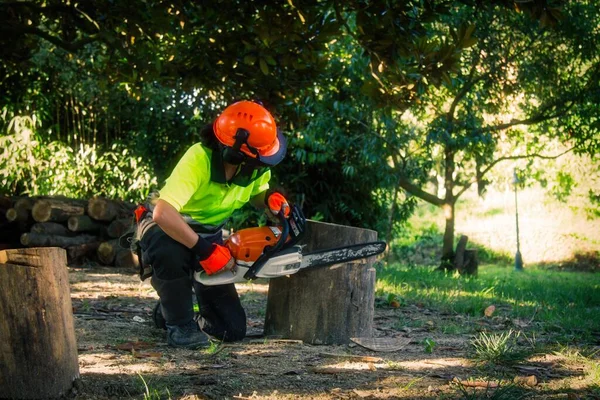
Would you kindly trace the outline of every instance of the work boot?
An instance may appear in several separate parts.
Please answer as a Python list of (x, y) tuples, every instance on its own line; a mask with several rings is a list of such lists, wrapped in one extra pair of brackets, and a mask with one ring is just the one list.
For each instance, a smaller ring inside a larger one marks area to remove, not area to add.
[(155, 306), (153, 310), (153, 320), (155, 327), (160, 329), (167, 330), (166, 321), (162, 313), (162, 311), (160, 301), (158, 301)]
[(188, 348), (192, 349), (202, 347), (207, 347), (210, 343), (209, 338), (200, 328), (197, 322), (192, 319), (190, 322), (184, 325), (167, 325), (167, 341), (168, 345), (175, 347)]

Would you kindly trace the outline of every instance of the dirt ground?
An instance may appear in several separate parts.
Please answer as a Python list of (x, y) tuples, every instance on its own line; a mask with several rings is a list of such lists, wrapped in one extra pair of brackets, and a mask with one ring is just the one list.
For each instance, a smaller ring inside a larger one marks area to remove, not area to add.
[[(490, 387), (500, 382), (495, 375), (493, 381), (468, 358), (470, 335), (446, 328), (465, 324), (484, 325), (492, 322), (453, 315), (441, 315), (417, 305), (396, 308), (380, 304), (376, 307), (375, 336), (396, 341), (404, 346), (393, 352), (372, 351), (357, 345), (315, 346), (296, 341), (262, 337), (262, 331), (266, 305), (267, 283), (239, 284), (238, 289), (248, 316), (248, 337), (242, 342), (230, 344), (215, 343), (209, 348), (195, 351), (169, 348), (166, 344), (165, 332), (154, 327), (151, 319), (152, 309), (158, 298), (148, 281), (142, 283), (132, 271), (93, 267), (89, 268), (70, 268), (71, 291), (78, 344), (81, 377), (68, 397), (74, 399), (134, 398), (219, 399), (382, 399), (471, 398), (520, 398), (498, 396), (498, 389)], [(572, 398), (573, 380), (583, 376), (582, 369), (569, 369), (551, 355), (545, 355), (517, 369), (499, 372), (513, 387), (514, 377), (536, 375), (536, 387), (517, 392), (532, 398)], [(436, 346), (428, 346), (426, 339), (432, 340)], [(468, 382), (480, 382), (472, 387)]]

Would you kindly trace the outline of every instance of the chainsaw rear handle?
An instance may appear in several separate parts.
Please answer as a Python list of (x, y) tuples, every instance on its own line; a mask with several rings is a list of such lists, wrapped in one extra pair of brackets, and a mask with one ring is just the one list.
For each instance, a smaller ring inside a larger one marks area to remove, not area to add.
[(256, 279), (257, 275), (262, 268), (270, 257), (281, 249), (285, 243), (288, 237), (289, 233), (289, 223), (285, 215), (285, 207), (282, 207), (277, 216), (281, 225), (281, 234), (278, 241), (272, 246), (266, 246), (263, 252), (256, 260), (245, 274), (244, 278), (248, 280), (252, 280)]

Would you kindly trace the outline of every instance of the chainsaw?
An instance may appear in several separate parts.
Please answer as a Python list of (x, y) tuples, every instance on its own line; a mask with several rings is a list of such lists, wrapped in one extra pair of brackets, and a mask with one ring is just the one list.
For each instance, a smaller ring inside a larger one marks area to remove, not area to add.
[(202, 270), (194, 272), (194, 280), (208, 286), (242, 282), (259, 278), (270, 279), (294, 274), (300, 271), (342, 263), (374, 256), (383, 252), (386, 247), (386, 243), (382, 241), (377, 241), (351, 245), (330, 249), (313, 251), (308, 253), (303, 252), (303, 246), (297, 244), (305, 232), (306, 220), (300, 208), (294, 205), (290, 208), (289, 216), (285, 217), (283, 210), (278, 214), (279, 226), (267, 226), (242, 229), (232, 234), (225, 242), (236, 262), (235, 267), (228, 271), (209, 275)]

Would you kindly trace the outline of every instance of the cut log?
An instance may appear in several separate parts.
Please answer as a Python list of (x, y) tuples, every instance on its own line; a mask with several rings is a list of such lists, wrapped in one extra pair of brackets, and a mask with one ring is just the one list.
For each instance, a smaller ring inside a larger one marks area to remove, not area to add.
[(84, 215), (85, 211), (85, 204), (78, 200), (65, 200), (45, 199), (36, 201), (33, 207), (32, 214), (35, 221), (40, 222), (49, 222), (47, 221), (62, 222), (67, 221), (71, 216)]
[(114, 263), (116, 267), (129, 269), (137, 271), (139, 267), (139, 263), (138, 256), (129, 249), (123, 249), (120, 245), (117, 249)]
[(6, 196), (0, 196), (0, 209), (4, 209), (5, 210), (11, 208), (12, 208), (14, 203), (13, 198)]
[(137, 269), (139, 266), (139, 261), (137, 256), (129, 249), (121, 247), (117, 238), (100, 244), (97, 251), (98, 260), (105, 265), (113, 265), (117, 267), (132, 269)]
[(14, 208), (20, 211), (24, 211), (31, 212), (32, 209), (36, 200), (35, 198), (27, 197), (21, 197), (15, 201), (13, 208)]
[(104, 225), (93, 220), (89, 216), (85, 215), (80, 215), (78, 216), (73, 216), (68, 219), (67, 225), (69, 230), (73, 232), (85, 232), (102, 233), (106, 229)]
[(98, 241), (87, 243), (66, 247), (69, 264), (74, 263), (80, 261), (84, 258), (95, 254), (98, 248), (101, 243), (102, 242)]
[(116, 238), (115, 240), (106, 241), (101, 243), (98, 248), (97, 253), (98, 260), (105, 265), (114, 265), (115, 257), (119, 248), (119, 242)]
[(66, 262), (66, 254), (63, 249), (53, 248), (37, 248), (0, 251), (0, 338), (0, 397), (36, 399), (57, 398), (68, 393), (75, 379), (79, 378), (78, 358)]
[(3, 249), (12, 248), (18, 248), (22, 247), (19, 239), (22, 232), (17, 224), (4, 222), (5, 223), (0, 223), (0, 243)]
[[(375, 280), (374, 257), (371, 258), (305, 271), (290, 276), (270, 280), (264, 329), (265, 334), (300, 340), (313, 344), (348, 344), (351, 337), (371, 337), (373, 332)], [(303, 251), (308, 252), (352, 244), (375, 241), (378, 235), (375, 231), (326, 223), (307, 221), (307, 232), (301, 243), (306, 245)]]
[(460, 238), (456, 248), (454, 260), (454, 268), (458, 270), (461, 274), (462, 273), (464, 261), (464, 254), (468, 241), (468, 237), (464, 235), (463, 234)]
[(81, 244), (95, 242), (93, 241), (98, 241), (98, 237), (89, 235), (81, 235), (70, 237), (36, 233), (29, 233), (22, 233), (20, 240), (22, 245), (29, 247), (60, 247), (64, 248)]
[(98, 198), (93, 198), (88, 201), (88, 213), (93, 219), (101, 221), (111, 221), (117, 218), (129, 216), (133, 213), (134, 206), (128, 203), (118, 201), (105, 198), (97, 197)]
[(31, 232), (34, 233), (63, 236), (73, 236), (73, 232), (69, 231), (66, 226), (62, 224), (53, 222), (43, 222), (39, 223), (35, 223), (31, 228)]
[(476, 250), (465, 250), (464, 257), (464, 261), (463, 268), (461, 273), (467, 275), (478, 275), (478, 259)]
[(133, 227), (133, 218), (119, 218), (121, 219), (116, 219), (109, 224), (107, 228), (107, 235), (112, 238), (119, 238), (125, 234), (129, 230)]
[(7, 221), (11, 222), (15, 222), (19, 221), (22, 222), (26, 222), (31, 218), (30, 211), (22, 209), (13, 208), (9, 208), (6, 212), (6, 217)]

